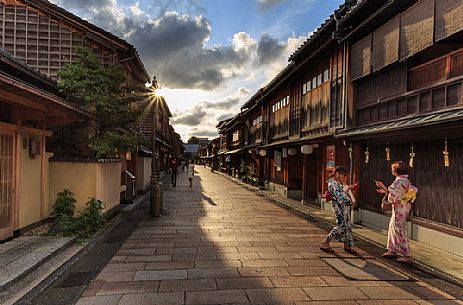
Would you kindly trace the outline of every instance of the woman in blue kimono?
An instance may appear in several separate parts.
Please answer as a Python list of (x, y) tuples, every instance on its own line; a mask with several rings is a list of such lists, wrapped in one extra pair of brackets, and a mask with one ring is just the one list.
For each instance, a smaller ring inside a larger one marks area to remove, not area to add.
[(357, 254), (357, 251), (353, 247), (353, 238), (350, 220), (350, 215), (352, 203), (352, 199), (349, 195), (350, 191), (358, 187), (358, 183), (346, 187), (345, 182), (347, 172), (345, 168), (341, 166), (336, 167), (332, 178), (328, 180), (328, 191), (332, 201), (332, 206), (336, 216), (336, 225), (327, 237), (322, 243), (321, 250), (330, 253), (336, 252), (330, 247), (330, 241), (335, 241), (344, 243), (343, 250), (352, 254)]

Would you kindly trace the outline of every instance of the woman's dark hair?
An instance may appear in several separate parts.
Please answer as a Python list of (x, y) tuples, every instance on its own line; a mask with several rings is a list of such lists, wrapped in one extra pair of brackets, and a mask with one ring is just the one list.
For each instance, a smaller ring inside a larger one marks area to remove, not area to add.
[(400, 161), (395, 161), (397, 162), (392, 163), (392, 165), (391, 165), (395, 170), (398, 175), (404, 175), (408, 174), (408, 170), (406, 164), (404, 162)]
[(341, 166), (337, 166), (334, 171), (334, 173), (343, 174), (343, 175), (347, 175), (347, 171), (345, 167)]

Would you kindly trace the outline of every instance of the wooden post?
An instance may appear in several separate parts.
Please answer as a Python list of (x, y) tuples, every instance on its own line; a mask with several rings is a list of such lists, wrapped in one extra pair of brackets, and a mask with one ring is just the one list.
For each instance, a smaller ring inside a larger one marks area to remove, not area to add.
[(305, 204), (305, 200), (307, 189), (307, 165), (308, 167), (307, 160), (307, 155), (303, 154), (303, 169), (302, 186), (302, 190), (301, 203), (304, 204)]
[(41, 220), (45, 217), (44, 213), (45, 203), (45, 192), (44, 188), (46, 187), (45, 182), (45, 173), (46, 143), (46, 126), (44, 125), (42, 129), (44, 133), (41, 137), (41, 179), (40, 204), (40, 216)]

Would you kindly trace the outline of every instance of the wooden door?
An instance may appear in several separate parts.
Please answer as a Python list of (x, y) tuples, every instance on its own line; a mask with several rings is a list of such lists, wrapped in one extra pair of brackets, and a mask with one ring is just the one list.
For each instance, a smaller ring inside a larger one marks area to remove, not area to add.
[(0, 134), (0, 240), (12, 235), (13, 225), (14, 192), (14, 134), (2, 131)]
[(318, 163), (318, 159), (316, 156), (310, 155), (307, 159), (307, 179), (306, 198), (315, 203), (317, 201), (318, 197), (318, 180), (319, 174)]

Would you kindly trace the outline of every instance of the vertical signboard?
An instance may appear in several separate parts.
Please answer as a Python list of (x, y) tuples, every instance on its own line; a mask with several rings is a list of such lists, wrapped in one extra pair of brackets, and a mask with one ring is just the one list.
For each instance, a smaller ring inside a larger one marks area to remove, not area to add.
[(327, 170), (331, 170), (335, 168), (336, 164), (335, 159), (335, 146), (333, 145), (331, 145), (326, 147), (326, 168)]

